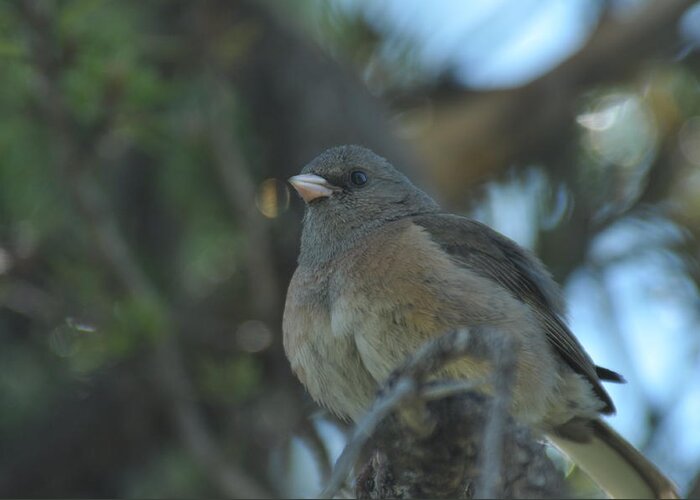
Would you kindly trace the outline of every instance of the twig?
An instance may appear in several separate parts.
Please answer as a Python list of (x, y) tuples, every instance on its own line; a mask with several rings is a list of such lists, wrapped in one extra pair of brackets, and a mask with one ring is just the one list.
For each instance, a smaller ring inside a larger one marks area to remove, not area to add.
[(327, 486), (320, 495), (321, 498), (333, 498), (341, 488), (358, 459), (365, 445), (383, 419), (393, 410), (398, 409), (402, 403), (407, 402), (416, 397), (421, 400), (426, 401), (441, 399), (474, 389), (487, 380), (485, 378), (470, 381), (458, 380), (442, 380), (430, 382), (416, 394), (415, 380), (410, 377), (402, 377), (391, 389), (378, 399), (374, 405), (357, 425), (341, 455), (337, 460)]
[(353, 431), (348, 443), (335, 464), (329, 483), (319, 496), (321, 498), (332, 498), (344, 484), (351, 470), (355, 464), (365, 444), (381, 421), (404, 400), (413, 395), (416, 388), (414, 383), (408, 378), (401, 378), (385, 395), (377, 399), (368, 413), (362, 418)]
[(495, 369), (493, 371), (493, 378), (494, 394), (492, 398), (489, 418), (486, 425), (482, 448), (483, 466), (483, 471), (480, 484), (476, 491), (476, 498), (495, 498), (498, 492), (497, 486), (502, 477), (502, 457), (504, 445), (504, 431), (512, 397), (512, 393), (515, 377), (516, 361), (515, 350), (507, 338), (501, 335), (498, 346), (493, 353)]
[[(500, 340), (501, 336), (493, 331), (486, 333), (484, 328), (455, 330), (426, 343), (401, 367), (394, 371), (380, 392), (372, 407), (358, 423), (352, 433), (347, 445), (336, 462), (330, 481), (320, 496), (324, 498), (332, 498), (344, 483), (360, 455), (365, 445), (383, 419), (391, 412), (410, 402), (436, 399), (475, 388), (488, 382), (487, 378), (465, 381), (443, 381), (426, 383), (426, 379), (447, 363), (466, 354), (479, 359), (496, 361), (496, 366), (501, 366), (503, 360), (513, 361), (501, 352), (506, 349), (506, 342)], [(501, 422), (494, 423), (492, 433), (499, 433), (490, 440), (496, 443), (501, 437), (503, 424), (510, 399), (509, 395), (503, 395), (494, 406), (493, 412), (500, 412)], [(505, 379), (504, 383), (494, 384), (498, 391), (506, 387), (510, 390), (511, 377), (509, 370), (504, 377), (496, 376), (496, 380)]]

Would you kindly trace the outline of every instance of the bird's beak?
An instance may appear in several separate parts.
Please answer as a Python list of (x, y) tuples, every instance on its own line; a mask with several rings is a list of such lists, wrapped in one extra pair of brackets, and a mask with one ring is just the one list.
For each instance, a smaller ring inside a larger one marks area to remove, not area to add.
[(301, 174), (289, 178), (290, 183), (304, 200), (307, 203), (319, 198), (329, 197), (337, 188), (329, 183), (326, 179), (317, 175), (309, 174)]

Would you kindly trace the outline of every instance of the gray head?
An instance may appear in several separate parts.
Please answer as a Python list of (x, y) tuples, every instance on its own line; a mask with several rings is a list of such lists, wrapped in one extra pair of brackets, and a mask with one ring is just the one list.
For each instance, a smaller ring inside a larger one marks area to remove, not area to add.
[(438, 212), (440, 208), (429, 196), (416, 187), (387, 161), (370, 150), (360, 146), (340, 146), (326, 150), (304, 167), (301, 174), (290, 178), (290, 182), (306, 203), (300, 260), (314, 262), (331, 258), (339, 252), (349, 248), (363, 236), (385, 223), (413, 215)]

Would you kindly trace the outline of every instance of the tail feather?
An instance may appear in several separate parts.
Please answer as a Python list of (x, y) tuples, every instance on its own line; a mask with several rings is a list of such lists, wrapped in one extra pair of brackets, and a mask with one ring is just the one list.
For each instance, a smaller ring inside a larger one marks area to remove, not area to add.
[(597, 420), (592, 422), (593, 436), (592, 440), (586, 443), (575, 442), (558, 435), (548, 435), (549, 440), (560, 449), (588, 474), (605, 491), (613, 498), (641, 498), (676, 499), (680, 497), (675, 485), (667, 478), (647, 459), (629, 443), (604, 422)]
[(607, 381), (615, 383), (626, 383), (626, 381), (622, 375), (616, 372), (600, 366), (596, 366), (595, 368), (597, 376), (600, 380)]

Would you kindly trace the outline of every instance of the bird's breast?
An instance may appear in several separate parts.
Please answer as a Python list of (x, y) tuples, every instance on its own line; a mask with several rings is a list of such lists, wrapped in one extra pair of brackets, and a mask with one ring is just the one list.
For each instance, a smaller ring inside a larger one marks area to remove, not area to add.
[(327, 269), (310, 271), (300, 267), (296, 272), (290, 284), (283, 320), (284, 348), (293, 370), (314, 399), (340, 417), (357, 420), (371, 403), (376, 390), (376, 384), (362, 363), (352, 335), (343, 335), (334, 330), (329, 295), (329, 283), (332, 273)]

